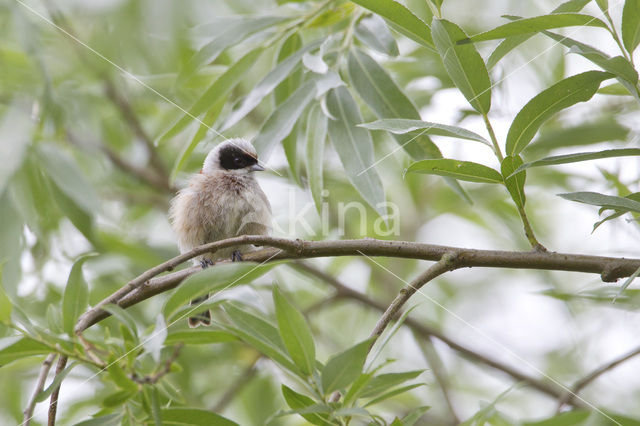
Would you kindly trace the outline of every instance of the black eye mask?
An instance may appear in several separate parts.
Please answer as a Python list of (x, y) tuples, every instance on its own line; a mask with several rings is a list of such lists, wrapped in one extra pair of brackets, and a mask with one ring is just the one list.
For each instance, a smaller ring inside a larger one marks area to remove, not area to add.
[(241, 149), (235, 146), (226, 146), (220, 152), (220, 164), (223, 169), (228, 170), (236, 170), (246, 168), (257, 164), (257, 159)]

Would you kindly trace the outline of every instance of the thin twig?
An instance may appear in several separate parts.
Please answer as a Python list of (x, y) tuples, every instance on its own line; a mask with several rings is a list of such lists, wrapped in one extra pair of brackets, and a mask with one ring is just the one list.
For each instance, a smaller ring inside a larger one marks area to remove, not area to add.
[(118, 92), (113, 82), (105, 77), (105, 92), (107, 96), (119, 110), (125, 121), (134, 133), (145, 145), (149, 158), (150, 163), (154, 170), (168, 183), (169, 177), (166, 167), (160, 158), (152, 141), (143, 127), (135, 112), (127, 99)]
[(564, 394), (560, 399), (558, 403), (558, 411), (564, 405), (571, 402), (580, 391), (602, 375), (617, 367), (624, 362), (637, 356), (640, 355), (640, 346), (597, 368), (578, 381), (571, 387), (571, 391)]
[[(408, 316), (403, 323), (415, 333), (425, 339), (436, 338), (467, 359), (484, 364), (494, 369), (501, 371), (514, 379), (525, 383), (535, 389), (556, 399), (560, 397), (564, 391), (558, 387), (527, 375), (508, 366), (481, 354), (453, 340), (445, 335), (435, 328), (419, 322)], [(364, 294), (351, 289), (333, 277), (305, 262), (293, 262), (294, 266), (319, 278), (335, 288), (337, 292), (341, 297), (357, 301), (364, 305), (375, 309), (381, 312), (385, 312), (387, 306), (373, 299)]]
[(180, 343), (174, 346), (174, 350), (172, 354), (164, 363), (162, 368), (156, 372), (150, 375), (142, 377), (137, 376), (135, 373), (130, 376), (131, 380), (135, 381), (136, 383), (143, 384), (153, 384), (157, 383), (160, 379), (169, 373), (172, 365), (177, 359), (184, 344)]
[(35, 388), (28, 402), (27, 406), (23, 412), (24, 414), (22, 426), (29, 426), (32, 418), (34, 409), (37, 402), (36, 399), (37, 397), (44, 388), (47, 376), (49, 372), (54, 361), (58, 354), (56, 353), (50, 353), (46, 358), (43, 363), (39, 373)]
[[(51, 395), (50, 400), (48, 414), (48, 426), (55, 426), (57, 410), (57, 405), (59, 396), (59, 392), (61, 387), (62, 382), (60, 382)], [(63, 372), (67, 362), (68, 358), (66, 355), (61, 355), (58, 360), (56, 367), (55, 375), (56, 377)]]
[(414, 294), (424, 285), (433, 279), (444, 273), (458, 268), (457, 257), (454, 253), (446, 253), (434, 264), (409, 283), (407, 287), (403, 287), (397, 296), (385, 311), (377, 323), (370, 335), (376, 339), (380, 336), (387, 326), (396, 316), (402, 307), (410, 298)]

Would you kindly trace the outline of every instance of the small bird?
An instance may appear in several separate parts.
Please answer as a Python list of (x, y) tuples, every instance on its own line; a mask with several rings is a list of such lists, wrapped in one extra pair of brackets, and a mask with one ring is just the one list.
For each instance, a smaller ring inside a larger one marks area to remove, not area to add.
[[(199, 174), (195, 174), (189, 179), (188, 186), (181, 190), (172, 200), (169, 213), (171, 224), (176, 235), (181, 253), (187, 252), (200, 245), (241, 235), (267, 235), (271, 227), (271, 206), (265, 194), (253, 176), (253, 171), (261, 171), (265, 168), (259, 164), (255, 148), (247, 141), (241, 138), (234, 138), (221, 143), (209, 152)], [(228, 248), (194, 258), (194, 262), (205, 268), (215, 260), (230, 257), (232, 261), (242, 260), (241, 252), (251, 249), (247, 246), (238, 249)], [(208, 310), (189, 318), (189, 327), (196, 327), (201, 324), (207, 325), (211, 324), (211, 314)], [(192, 300), (191, 305), (196, 305), (207, 299), (208, 295)]]

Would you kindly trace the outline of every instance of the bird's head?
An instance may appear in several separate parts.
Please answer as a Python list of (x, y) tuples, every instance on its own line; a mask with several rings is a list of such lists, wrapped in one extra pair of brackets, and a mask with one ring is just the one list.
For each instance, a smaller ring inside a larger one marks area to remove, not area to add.
[(241, 138), (235, 138), (226, 140), (211, 150), (206, 158), (203, 166), (202, 173), (207, 174), (216, 171), (223, 171), (238, 174), (244, 174), (264, 170), (264, 167), (258, 163), (257, 152), (251, 143)]

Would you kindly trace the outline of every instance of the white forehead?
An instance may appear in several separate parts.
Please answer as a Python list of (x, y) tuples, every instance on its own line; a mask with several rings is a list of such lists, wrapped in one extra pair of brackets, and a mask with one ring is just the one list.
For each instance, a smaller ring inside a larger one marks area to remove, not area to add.
[(211, 171), (220, 169), (219, 156), (219, 152), (224, 148), (228, 146), (234, 146), (244, 151), (253, 156), (257, 157), (257, 153), (253, 145), (248, 141), (242, 138), (231, 138), (221, 143), (212, 149), (207, 156), (204, 162), (203, 168), (203, 172)]

